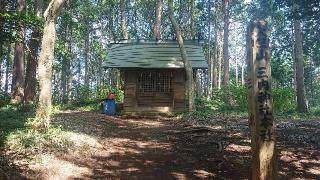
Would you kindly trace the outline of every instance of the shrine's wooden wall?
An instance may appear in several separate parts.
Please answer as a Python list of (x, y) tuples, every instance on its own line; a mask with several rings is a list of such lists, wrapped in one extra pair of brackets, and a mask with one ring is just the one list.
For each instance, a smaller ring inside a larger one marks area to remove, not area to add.
[[(165, 113), (172, 112), (181, 112), (185, 110), (185, 69), (152, 69), (132, 68), (128, 68), (123, 70), (124, 76), (124, 104), (123, 102), (125, 112), (161, 112)], [(172, 74), (171, 81), (171, 88), (170, 92), (162, 93), (141, 93), (138, 88), (139, 88), (138, 79), (139, 74), (144, 71), (151, 71), (149, 70), (159, 71), (168, 73)]]

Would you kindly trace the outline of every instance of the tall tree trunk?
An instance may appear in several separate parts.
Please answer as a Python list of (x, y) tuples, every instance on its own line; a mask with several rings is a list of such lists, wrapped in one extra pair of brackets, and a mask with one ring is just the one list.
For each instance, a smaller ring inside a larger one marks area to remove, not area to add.
[[(103, 78), (104, 75), (103, 70), (103, 58), (101, 54), (99, 55), (98, 56), (98, 63), (99, 65), (98, 70), (97, 85), (99, 88), (102, 84)], [(99, 46), (100, 44), (99, 50), (102, 51), (103, 43), (103, 39), (102, 35), (99, 39)], [(105, 32), (103, 27), (103, 23), (101, 21), (100, 24), (100, 30), (101, 32)]]
[[(65, 56), (63, 56), (62, 63), (61, 80), (62, 98), (62, 102), (66, 104), (67, 103), (69, 102), (69, 99), (71, 95), (72, 76), (71, 69), (71, 62), (73, 58), (72, 49), (72, 24), (71, 19), (66, 19), (65, 37), (63, 37), (65, 42), (64, 47), (67, 52)], [(68, 12), (69, 10), (72, 15), (73, 11), (72, 13), (71, 1), (69, 0), (67, 0), (66, 3), (65, 7)]]
[(121, 21), (120, 23), (121, 29), (122, 38), (126, 40), (128, 39), (128, 33), (126, 27), (126, 5), (127, 1), (125, 0), (120, 0)]
[(228, 47), (229, 43), (228, 39), (229, 35), (229, 0), (224, 0), (224, 33), (223, 48), (224, 64), (223, 81), (223, 82), (226, 87), (229, 83), (230, 76), (229, 73), (230, 66), (229, 63), (229, 49)]
[(160, 30), (161, 22), (162, 15), (163, 5), (163, 0), (157, 0), (156, 13), (155, 21), (155, 25), (153, 30), (154, 32), (154, 36), (156, 40), (162, 39), (161, 38)]
[(2, 89), (2, 63), (4, 58), (3, 57), (3, 45), (1, 41), (0, 44), (0, 93)]
[(221, 43), (218, 43), (218, 86), (219, 90), (221, 88), (222, 80), (222, 58), (223, 54), (222, 43), (222, 32), (219, 30), (218, 36), (216, 36), (220, 38), (219, 42)]
[[(89, 88), (89, 42), (90, 38), (89, 34), (89, 30), (87, 30), (85, 40), (85, 52), (84, 50), (85, 54), (84, 56), (85, 64), (85, 70), (84, 85), (87, 88)], [(88, 26), (87, 28), (89, 28)]]
[(306, 101), (305, 95), (304, 76), (304, 65), (303, 56), (302, 43), (300, 19), (298, 19), (297, 15), (298, 9), (296, 3), (294, 6), (294, 13), (295, 15), (293, 20), (294, 22), (294, 39), (295, 41), (294, 46), (295, 52), (294, 52), (296, 68), (296, 85), (297, 105), (297, 111), (303, 113), (308, 111)]
[(7, 52), (6, 63), (6, 68), (5, 79), (4, 92), (7, 94), (9, 94), (8, 87), (9, 87), (8, 82), (9, 84), (9, 77), (10, 67), (11, 55), (11, 51), (12, 47), (10, 43), (8, 46)]
[[(40, 42), (40, 32), (39, 27), (34, 26), (32, 31), (32, 35), (30, 41), (30, 51), (28, 55), (27, 63), (26, 72), (24, 95), (24, 103), (26, 104), (30, 104), (30, 103), (35, 101), (36, 99), (36, 87), (35, 85), (37, 80), (36, 79), (36, 72), (38, 64), (38, 51)], [(42, 0), (36, 0), (34, 9), (36, 17), (40, 18), (42, 14), (43, 8), (43, 4)]]
[[(24, 95), (24, 43), (25, 31), (23, 19), (17, 22), (17, 33), (18, 41), (15, 45), (15, 53), (13, 66), (12, 79), (12, 92), (11, 103), (16, 104), (18, 104), (22, 102)], [(25, 10), (25, 0), (18, 0), (18, 5), (17, 9), (19, 13), (23, 13)]]
[(239, 77), (238, 70), (238, 59), (236, 56), (235, 61), (235, 69), (236, 81), (236, 85), (240, 84), (239, 83), (238, 78)]
[(245, 85), (244, 74), (244, 69), (245, 67), (243, 62), (241, 65), (241, 85)]
[(52, 65), (54, 57), (54, 47), (56, 36), (56, 28), (55, 30), (56, 23), (56, 19), (58, 15), (59, 10), (62, 6), (65, 0), (52, 0), (49, 4), (44, 14), (45, 21), (41, 46), (41, 50), (39, 60), (38, 73), (39, 71), (39, 80), (40, 90), (39, 101), (36, 116), (35, 122), (33, 123), (34, 129), (40, 131), (47, 130), (50, 124), (50, 117), (52, 106)]
[(177, 37), (177, 39), (179, 46), (181, 55), (184, 65), (186, 71), (187, 79), (187, 85), (189, 104), (189, 112), (193, 112), (195, 109), (194, 98), (194, 90), (193, 75), (193, 71), (190, 63), (187, 57), (186, 49), (185, 49), (183, 40), (181, 32), (178, 24), (174, 16), (173, 7), (173, 0), (168, 0), (169, 13), (169, 17), (175, 32)]
[(211, 83), (212, 88), (215, 87), (217, 87), (218, 83), (218, 79), (217, 81), (218, 75), (218, 46), (218, 30), (217, 23), (215, 23), (215, 28), (214, 45), (214, 55), (212, 65), (211, 64), (212, 72), (211, 76), (212, 78), (212, 85)]
[[(67, 22), (66, 29), (66, 37), (65, 48), (67, 51), (68, 52), (66, 56), (64, 58), (63, 56), (62, 69), (61, 79), (62, 93), (62, 102), (64, 103), (68, 103), (71, 89), (70, 79), (70, 77), (72, 82), (71, 71), (71, 61), (73, 56), (72, 53), (72, 46), (71, 41), (72, 37), (72, 27), (69, 26), (72, 26), (68, 23)], [(68, 1), (67, 5), (69, 10), (69, 1)]]
[(213, 78), (212, 80), (213, 67), (212, 69), (213, 65), (211, 55), (211, 22), (210, 18), (211, 10), (211, 2), (212, 1), (208, 0), (208, 66), (209, 64), (208, 72), (208, 76), (207, 80), (208, 78), (207, 84), (208, 88), (207, 88), (209, 92), (205, 95), (208, 97), (211, 96), (212, 88)]
[(195, 26), (195, 19), (194, 14), (195, 0), (190, 0), (190, 17), (191, 15), (190, 22), (191, 20), (190, 25), (190, 29), (191, 39), (194, 40), (195, 40), (196, 31)]
[(110, 23), (109, 31), (112, 37), (113, 41), (116, 41), (117, 37), (116, 38), (115, 27), (115, 15), (114, 11), (115, 7), (113, 1), (111, 1), (110, 4), (111, 4), (110, 7), (111, 7), (110, 12), (112, 13), (109, 13), (109, 22), (110, 20), (109, 25)]

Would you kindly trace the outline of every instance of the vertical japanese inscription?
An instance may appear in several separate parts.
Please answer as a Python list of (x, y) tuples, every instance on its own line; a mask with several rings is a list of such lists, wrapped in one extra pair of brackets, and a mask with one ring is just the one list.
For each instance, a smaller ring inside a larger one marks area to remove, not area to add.
[(253, 154), (252, 163), (252, 179), (277, 179), (275, 156), (275, 143), (274, 120), (272, 111), (271, 76), (270, 53), (267, 24), (265, 21), (257, 21), (251, 22), (248, 27), (247, 44), (247, 71), (248, 99), (249, 121), (251, 132), (252, 156)]
[(260, 122), (258, 124), (259, 134), (262, 141), (270, 141), (274, 140), (274, 127), (272, 110), (271, 89), (271, 76), (269, 51), (269, 40), (267, 34), (267, 25), (264, 21), (260, 21), (256, 23), (255, 31), (255, 35), (253, 41), (254, 43), (253, 48), (256, 48), (255, 54), (255, 58), (253, 64), (255, 71), (256, 77), (252, 77), (255, 79), (255, 84), (257, 84), (257, 98), (256, 105), (258, 109), (257, 117)]

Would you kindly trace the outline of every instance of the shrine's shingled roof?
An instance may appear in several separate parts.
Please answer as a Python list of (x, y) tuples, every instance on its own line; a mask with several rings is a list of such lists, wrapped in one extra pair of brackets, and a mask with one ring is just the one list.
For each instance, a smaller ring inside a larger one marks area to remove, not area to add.
[[(133, 43), (127, 43), (113, 44), (111, 48), (107, 59), (104, 65), (105, 67), (118, 68), (128, 68), (132, 67), (143, 68), (183, 68), (184, 66), (181, 56), (179, 46), (176, 42), (138, 42)], [(198, 43), (185, 43), (186, 53), (187, 51), (187, 57), (191, 64), (192, 68), (207, 68), (208, 66), (203, 53), (202, 47)]]

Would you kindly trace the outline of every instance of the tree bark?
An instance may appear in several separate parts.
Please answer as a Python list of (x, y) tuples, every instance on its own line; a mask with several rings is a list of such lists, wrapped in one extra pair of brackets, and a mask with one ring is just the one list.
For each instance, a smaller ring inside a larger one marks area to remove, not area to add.
[(229, 35), (229, 0), (224, 0), (224, 40), (223, 45), (224, 67), (223, 78), (223, 82), (224, 86), (225, 86), (229, 85), (229, 81), (230, 77), (229, 72), (230, 67), (229, 62), (229, 47), (228, 49), (229, 41), (228, 39)]
[(208, 88), (207, 88), (209, 92), (205, 95), (208, 97), (211, 96), (213, 80), (212, 76), (213, 72), (213, 64), (211, 54), (211, 22), (210, 18), (211, 10), (211, 1), (209, 0), (208, 3), (208, 66), (209, 64), (208, 73), (208, 79), (207, 84)]
[(238, 70), (238, 59), (236, 56), (235, 63), (235, 71), (236, 81), (236, 85), (240, 84), (239, 83), (238, 78), (239, 77)]
[(191, 39), (194, 40), (195, 40), (195, 33), (196, 35), (195, 23), (194, 10), (195, 4), (195, 0), (190, 0), (190, 17), (191, 15), (190, 21), (191, 21), (190, 25), (190, 29)]
[(0, 43), (0, 91), (1, 93), (2, 85), (2, 65), (1, 67), (4, 58), (3, 57), (3, 45), (1, 41)]
[(7, 52), (6, 65), (5, 81), (4, 90), (4, 92), (7, 94), (9, 94), (8, 87), (9, 87), (8, 82), (9, 84), (9, 75), (10, 69), (9, 71), (10, 67), (11, 55), (11, 50), (12, 48), (10, 43), (8, 46)]
[(245, 67), (243, 62), (241, 65), (241, 85), (245, 85), (244, 74), (244, 69)]
[(218, 46), (219, 48), (218, 42), (219, 44), (218, 39), (218, 29), (217, 25), (218, 26), (216, 22), (215, 23), (215, 28), (214, 45), (214, 54), (213, 61), (211, 66), (212, 70), (212, 85), (211, 83), (212, 88), (218, 86), (218, 66), (217, 68), (218, 64), (218, 52), (219, 50)]
[[(63, 57), (61, 77), (62, 97), (62, 102), (64, 103), (68, 103), (70, 95), (71, 89), (72, 76), (71, 73), (71, 62), (73, 57), (72, 50), (72, 26), (67, 21), (66, 30), (65, 28), (66, 33), (66, 37), (65, 48), (67, 51), (68, 52), (66, 56)], [(68, 4), (69, 2), (67, 4), (67, 8), (70, 9), (70, 5)]]
[[(86, 31), (85, 44), (85, 49), (84, 54), (85, 52), (84, 56), (85, 64), (85, 70), (84, 85), (87, 88), (89, 88), (89, 42), (90, 38), (89, 34), (89, 30)], [(87, 27), (88, 29), (90, 28), (88, 27)]]
[[(36, 78), (36, 74), (38, 63), (38, 51), (40, 42), (40, 32), (39, 27), (34, 26), (33, 28), (29, 47), (30, 47), (30, 51), (28, 55), (26, 71), (26, 76), (24, 90), (24, 102), (25, 104), (29, 104), (35, 101), (36, 99), (36, 83), (37, 79)], [(43, 4), (42, 0), (36, 0), (34, 9), (36, 17), (40, 18), (42, 15), (43, 7), (42, 9)]]
[(303, 54), (302, 43), (300, 19), (298, 19), (297, 15), (298, 9), (296, 4), (294, 4), (294, 20), (293, 18), (294, 24), (294, 45), (295, 53), (294, 51), (296, 70), (296, 86), (297, 106), (297, 111), (303, 113), (307, 112), (308, 111), (306, 101), (305, 93), (304, 76), (304, 65)]
[(56, 19), (58, 15), (59, 10), (62, 6), (65, 0), (51, 0), (44, 14), (45, 21), (42, 40), (41, 46), (41, 50), (39, 60), (38, 73), (39, 71), (39, 78), (40, 92), (38, 106), (35, 121), (33, 124), (34, 129), (40, 131), (47, 130), (50, 124), (50, 117), (52, 106), (51, 100), (52, 98), (52, 65), (54, 57), (54, 47), (56, 36), (56, 28), (55, 30), (56, 23)]
[(222, 41), (222, 33), (219, 29), (218, 37), (220, 38), (220, 46), (218, 43), (218, 86), (219, 90), (221, 88), (222, 80), (222, 62), (223, 64), (222, 59), (223, 54)]
[[(11, 103), (15, 104), (19, 104), (23, 101), (24, 93), (24, 47), (25, 29), (23, 20), (19, 20), (17, 24), (17, 32), (18, 42), (16, 42), (15, 47), (15, 53), (13, 66), (12, 79), (12, 92)], [(19, 13), (23, 13), (25, 10), (25, 0), (18, 0), (18, 5), (17, 9)]]
[(126, 27), (126, 13), (125, 15), (126, 11), (126, 0), (120, 0), (121, 21), (120, 23), (121, 29), (122, 38), (126, 40), (128, 39), (128, 33)]
[(155, 25), (153, 30), (154, 32), (154, 36), (156, 40), (160, 40), (161, 38), (160, 30), (161, 24), (162, 15), (163, 5), (163, 0), (157, 0), (156, 13), (155, 21)]
[(174, 16), (173, 7), (173, 0), (168, 0), (169, 13), (169, 17), (173, 27), (176, 34), (178, 43), (179, 45), (181, 55), (184, 65), (186, 71), (187, 79), (187, 85), (189, 104), (189, 112), (193, 112), (195, 109), (194, 98), (194, 90), (193, 75), (193, 71), (190, 63), (188, 60), (187, 55), (182, 36), (179, 26)]

